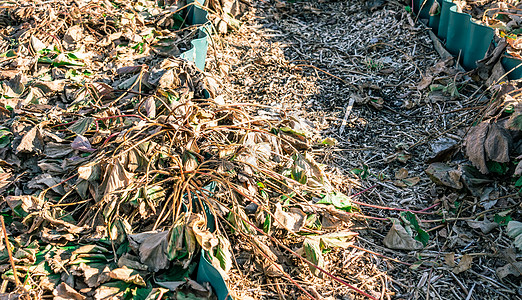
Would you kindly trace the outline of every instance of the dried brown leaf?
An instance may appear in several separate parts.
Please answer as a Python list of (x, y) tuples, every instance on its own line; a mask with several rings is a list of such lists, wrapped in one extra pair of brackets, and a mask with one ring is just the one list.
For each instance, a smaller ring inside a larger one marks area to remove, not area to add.
[(467, 254), (464, 254), (461, 259), (459, 263), (456, 267), (453, 268), (453, 273), (458, 274), (459, 274), (471, 268), (472, 264), (473, 257)]
[(503, 266), (496, 269), (496, 274), (499, 279), (502, 280), (506, 277), (510, 275), (512, 275), (515, 277), (520, 277), (522, 274), (522, 261), (520, 262), (511, 262)]
[(496, 123), (490, 123), (487, 135), (484, 146), (487, 158), (493, 161), (504, 163), (510, 161), (509, 154), (512, 143), (512, 139), (511, 135), (507, 131), (507, 130), (500, 126)]
[(415, 240), (406, 230), (402, 225), (397, 222), (392, 225), (390, 230), (384, 239), (383, 242), (385, 246), (391, 249), (406, 250), (418, 250), (423, 248), (423, 244), (419, 241)]
[(85, 283), (91, 288), (96, 287), (110, 280), (109, 274), (110, 270), (107, 265), (103, 266), (95, 267), (86, 264), (82, 262), (79, 266), (78, 269), (82, 271), (85, 279)]
[(455, 253), (453, 252), (449, 252), (451, 253), (446, 253), (444, 256), (445, 264), (452, 268), (454, 268), (456, 266), (455, 261)]
[(408, 174), (408, 170), (404, 169), (406, 168), (402, 168), (398, 170), (395, 174), (396, 179), (403, 179), (407, 178)]
[(141, 275), (136, 271), (125, 266), (109, 271), (109, 277), (116, 280), (120, 280), (125, 282), (127, 283), (131, 283), (140, 286), (145, 286), (147, 285), (145, 281)]
[(131, 247), (139, 253), (141, 263), (142, 263), (148, 266), (150, 271), (157, 272), (162, 269), (164, 269), (168, 266), (169, 262), (167, 255), (168, 235), (169, 231), (164, 231), (160, 232), (147, 232), (131, 235), (128, 236)]
[(489, 170), (486, 164), (486, 155), (484, 146), (488, 132), (489, 126), (488, 122), (482, 122), (476, 126), (472, 127), (466, 137), (466, 153), (469, 159), (472, 163), (480, 172), (484, 174), (488, 174)]
[(64, 282), (61, 282), (56, 288), (53, 292), (54, 298), (56, 300), (82, 300), (86, 299), (86, 297), (82, 295), (75, 290)]
[(419, 90), (423, 90), (430, 86), (433, 80), (433, 76), (428, 75), (424, 75), (421, 80), (417, 85), (417, 89)]
[(207, 228), (206, 224), (205, 219), (201, 214), (192, 214), (189, 221), (189, 225), (195, 235), (196, 239), (202, 248), (207, 251), (211, 251), (214, 247), (218, 245), (219, 241)]
[(461, 181), (461, 172), (454, 168), (452, 168), (447, 165), (443, 163), (431, 163), (425, 171), (432, 181), (440, 185), (444, 185), (452, 188), (459, 189), (463, 189), (463, 184)]
[(24, 134), (20, 143), (15, 150), (16, 154), (21, 153), (36, 153), (38, 154), (42, 152), (44, 145), (41, 135), (39, 126), (35, 126), (30, 130), (25, 135)]
[(280, 203), (276, 203), (276, 209), (274, 213), (275, 219), (273, 225), (278, 228), (283, 228), (292, 232), (299, 232), (304, 225), (306, 219), (306, 215), (301, 209), (296, 207), (290, 208), (287, 212), (283, 211)]

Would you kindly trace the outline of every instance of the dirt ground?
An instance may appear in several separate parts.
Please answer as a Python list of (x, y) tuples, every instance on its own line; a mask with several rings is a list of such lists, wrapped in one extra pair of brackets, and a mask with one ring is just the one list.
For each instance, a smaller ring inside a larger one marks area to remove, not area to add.
[[(492, 185), (497, 192), (494, 206), (485, 208), (481, 200), (467, 193), (436, 185), (425, 173), (430, 158), (449, 145), (459, 145), (480, 109), (490, 98), (481, 82), (474, 82), (465, 72), (451, 66), (459, 76), (457, 93), (439, 93), (419, 88), (425, 75), (442, 59), (435, 50), (426, 28), (397, 1), (262, 1), (256, 2), (242, 19), (244, 25), (227, 35), (214, 37), (207, 64), (207, 72), (219, 75), (229, 101), (253, 103), (266, 106), (251, 109), (260, 116), (273, 110), (309, 120), (322, 136), (336, 139), (339, 143), (327, 150), (317, 148), (314, 152), (320, 163), (326, 164), (332, 181), (342, 191), (350, 195), (361, 193), (354, 199), (373, 206), (360, 206), (368, 219), (355, 219), (334, 225), (348, 228), (359, 233), (355, 247), (328, 253), (328, 270), (348, 283), (379, 299), (522, 299), (521, 279), (510, 275), (499, 280), (496, 274), (498, 268), (517, 260), (517, 255), (503, 228), (497, 228), (487, 234), (471, 227), (469, 221), (483, 216), (491, 220), (497, 213), (509, 211), (515, 219), (520, 213), (519, 199), (507, 186), (497, 182)], [(306, 298), (295, 284), (285, 279), (266, 279), (255, 267), (255, 258), (248, 255), (240, 241), (235, 241), (234, 251), (241, 257), (233, 271), (233, 289), (236, 294), (257, 299), (281, 299), (282, 295), (294, 299)], [(397, 208), (417, 211), (421, 226), (431, 236), (426, 247), (418, 251), (391, 250), (383, 245), (383, 240), (390, 228), (389, 218), (399, 218)], [(290, 273), (302, 287), (319, 299), (365, 299), (348, 287), (328, 278), (312, 278), (305, 265), (301, 264), (302, 270)]]

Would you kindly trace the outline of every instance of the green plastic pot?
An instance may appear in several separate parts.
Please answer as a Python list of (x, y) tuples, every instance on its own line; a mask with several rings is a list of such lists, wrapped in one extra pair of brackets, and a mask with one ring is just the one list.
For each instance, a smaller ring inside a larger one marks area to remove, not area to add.
[[(421, 19), (428, 19), (428, 26), (430, 26), (440, 39), (445, 41), (447, 50), (455, 56), (460, 57), (460, 61), (465, 69), (473, 69), (477, 67), (476, 62), (484, 58), (493, 39), (494, 31), (492, 28), (474, 22), (469, 14), (457, 12), (457, 8), (456, 4), (449, 0), (427, 0), (420, 11), (423, 0), (413, 0), (413, 6), (414, 12), (418, 14)], [(440, 8), (440, 13), (436, 15), (430, 15), (429, 11), (435, 1), (439, 3)]]

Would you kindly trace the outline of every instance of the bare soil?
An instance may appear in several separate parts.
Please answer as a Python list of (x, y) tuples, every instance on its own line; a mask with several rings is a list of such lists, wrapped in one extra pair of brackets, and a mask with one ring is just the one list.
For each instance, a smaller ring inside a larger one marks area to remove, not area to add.
[[(258, 1), (242, 19), (244, 23), (238, 30), (214, 39), (214, 46), (209, 55), (208, 71), (219, 75), (230, 101), (263, 104), (270, 108), (310, 120), (323, 136), (336, 139), (339, 144), (326, 150), (318, 149), (314, 152), (327, 167), (332, 181), (344, 192), (351, 195), (364, 191), (354, 199), (374, 207), (361, 206), (368, 219), (336, 224), (359, 232), (356, 245), (375, 253), (353, 248), (329, 253), (328, 270), (378, 299), (521, 299), (520, 277), (508, 276), (499, 281), (495, 270), (517, 259), (513, 246), (502, 227), (485, 234), (470, 227), (467, 221), (485, 217), (491, 220), (498, 213), (507, 211), (515, 219), (520, 216), (520, 201), (508, 184), (494, 183), (497, 201), (493, 208), (485, 209), (479, 199), (465, 192), (436, 185), (425, 173), (430, 158), (449, 145), (459, 146), (482, 106), (488, 102), (491, 96), (480, 82), (475, 82), (454, 63), (448, 67), (454, 71), (437, 75), (440, 83), (457, 85), (458, 93), (438, 92), (420, 88), (423, 79), (442, 60), (435, 50), (426, 29), (397, 1)], [(398, 218), (400, 212), (392, 209), (416, 210), (421, 226), (431, 235), (427, 246), (419, 251), (392, 250), (383, 245), (383, 240), (390, 228), (389, 218)], [(291, 281), (263, 277), (254, 266), (236, 271), (234, 292), (260, 299), (272, 299), (285, 295), (293, 299), (302, 294)], [(307, 290), (316, 292), (317, 298), (338, 299), (361, 299), (365, 298), (347, 287), (328, 279), (310, 278), (306, 266), (301, 263), (302, 271), (292, 274)], [(465, 264), (469, 256), (473, 259), (470, 268), (460, 273), (457, 266)], [(244, 250), (238, 241), (234, 250), (239, 253)], [(255, 258), (245, 256), (245, 261), (255, 262)], [(466, 161), (461, 153), (459, 161)]]

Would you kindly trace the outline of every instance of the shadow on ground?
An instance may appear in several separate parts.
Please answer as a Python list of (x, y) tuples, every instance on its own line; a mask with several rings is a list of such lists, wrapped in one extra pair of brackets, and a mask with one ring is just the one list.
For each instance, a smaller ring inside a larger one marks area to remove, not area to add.
[[(353, 194), (371, 187), (355, 199), (374, 205), (420, 211), (431, 206), (437, 201), (455, 196), (451, 191), (435, 186), (425, 173), (426, 161), (438, 150), (433, 146), (442, 141), (458, 143), (471, 121), (474, 111), (461, 109), (470, 104), (469, 97), (478, 87), (467, 81), (459, 87), (460, 97), (418, 91), (418, 85), (430, 67), (440, 60), (427, 33), (399, 3), (394, 1), (326, 1), (265, 1), (255, 4), (240, 30), (215, 40), (209, 66), (211, 72), (221, 75), (229, 100), (267, 105), (258, 109), (269, 116), (271, 110), (282, 111), (311, 123), (311, 131), (338, 140), (335, 147), (315, 147), (311, 150), (320, 162), (326, 165), (334, 185), (347, 194)], [(387, 249), (382, 241), (390, 228), (389, 217), (399, 217), (399, 212), (372, 207), (362, 207), (367, 216), (385, 220), (353, 220), (331, 224), (332, 228), (357, 230), (360, 234), (355, 247), (329, 252), (327, 267), (329, 272), (375, 297), (383, 299), (463, 299), (470, 295), (470, 299), (491, 299), (503, 294), (490, 287), (491, 268), (475, 265), (470, 272), (455, 275), (444, 263), (444, 253), (462, 253), (466, 251), (482, 252), (483, 248), (473, 242), (466, 247), (466, 240), (459, 231), (447, 224), (431, 227), (441, 216), (430, 210), (427, 215), (419, 214), (431, 238), (423, 251), (415, 252)], [(253, 266), (241, 265), (245, 276), (234, 289), (264, 300), (291, 294), (296, 300), (300, 292), (293, 283), (260, 275)], [(313, 295), (333, 299), (364, 298), (346, 286), (327, 277), (317, 278), (312, 276), (305, 265), (295, 261), (301, 268), (291, 270), (290, 274)], [(480, 262), (495, 264), (492, 260), (479, 258)], [(394, 262), (391, 257), (406, 264)]]

